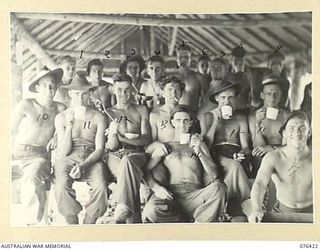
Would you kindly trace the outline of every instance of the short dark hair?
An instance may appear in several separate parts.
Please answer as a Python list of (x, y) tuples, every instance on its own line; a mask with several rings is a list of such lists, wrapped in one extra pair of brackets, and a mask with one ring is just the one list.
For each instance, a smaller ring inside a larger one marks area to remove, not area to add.
[(130, 76), (126, 73), (117, 73), (115, 74), (114, 74), (112, 78), (114, 83), (117, 82), (122, 82), (127, 81), (131, 84), (132, 83), (132, 79), (131, 76)]
[(68, 55), (64, 56), (62, 56), (58, 58), (58, 63), (61, 64), (66, 61), (69, 62), (76, 64), (76, 60), (75, 58)]
[(174, 119), (174, 115), (179, 112), (183, 112), (188, 113), (189, 116), (192, 121), (196, 120), (195, 119), (195, 114), (190, 110), (189, 106), (185, 105), (178, 105), (176, 106), (171, 110), (170, 115), (170, 122)]
[(103, 64), (101, 60), (99, 59), (93, 59), (89, 61), (87, 68), (87, 75), (90, 75), (90, 71), (92, 66), (95, 65), (101, 66), (103, 68), (104, 65)]
[(219, 57), (218, 58), (214, 58), (211, 62), (213, 63), (218, 62), (216, 63), (220, 63), (229, 67), (230, 67), (230, 63), (227, 59)]
[(185, 84), (183, 83), (181, 79), (180, 79), (176, 76), (172, 75), (174, 76), (166, 76), (162, 78), (159, 84), (160, 87), (163, 91), (165, 87), (168, 83), (175, 83), (179, 84), (180, 87), (182, 92), (183, 92), (185, 88)]
[(177, 47), (176, 52), (183, 50), (185, 50), (191, 52), (191, 48), (188, 44), (182, 43), (184, 44), (181, 44)]
[(275, 51), (277, 52), (274, 52), (269, 55), (268, 56), (268, 61), (269, 61), (274, 58), (281, 58), (283, 62), (285, 60), (285, 56), (279, 51)]
[(150, 62), (158, 62), (162, 64), (163, 66), (165, 63), (165, 62), (163, 58), (163, 57), (155, 55), (156, 56), (152, 56), (147, 60), (147, 64)]
[(189, 131), (191, 134), (196, 133), (200, 133), (200, 128), (199, 121), (198, 121), (194, 112), (190, 110), (190, 107), (186, 105), (178, 105), (174, 107), (174, 108), (170, 113), (170, 123), (173, 127), (172, 122), (173, 119), (175, 114), (179, 112), (184, 112), (188, 114), (192, 123), (191, 127), (190, 127)]
[(207, 55), (203, 55), (199, 57), (198, 62), (199, 63), (201, 61), (209, 61), (210, 63), (211, 60), (209, 56)]
[(304, 120), (308, 123), (309, 127), (310, 125), (310, 121), (307, 113), (303, 111), (297, 110), (293, 110), (291, 114), (286, 120), (282, 127), (280, 128), (279, 132), (281, 136), (283, 135), (283, 131), (285, 130), (288, 123), (291, 119), (296, 118)]

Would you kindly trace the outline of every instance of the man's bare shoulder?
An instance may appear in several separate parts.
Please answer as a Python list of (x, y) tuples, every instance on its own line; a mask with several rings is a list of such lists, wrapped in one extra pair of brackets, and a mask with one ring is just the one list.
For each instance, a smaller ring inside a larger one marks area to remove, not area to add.
[(137, 111), (137, 113), (138, 111), (140, 115), (145, 116), (149, 116), (149, 112), (146, 106), (144, 105), (142, 105), (132, 104), (133, 109)]
[(107, 82), (103, 80), (100, 82), (99, 88), (106, 88), (110, 86), (112, 84), (108, 82)]
[(34, 106), (34, 102), (37, 101), (33, 98), (26, 98), (28, 99), (24, 99), (19, 102), (18, 106), (21, 108), (32, 108)]
[(150, 118), (151, 116), (154, 117), (159, 117), (167, 113), (165, 111), (163, 107), (164, 106), (159, 106), (154, 108), (153, 109), (151, 113), (150, 114)]
[(237, 114), (236, 112), (235, 117), (239, 122), (247, 122), (248, 118), (246, 115), (238, 113)]
[(55, 101), (53, 103), (56, 107), (59, 112), (61, 112), (66, 109), (66, 107), (63, 103)]
[(285, 156), (283, 151), (283, 147), (281, 147), (269, 152), (264, 156), (263, 161), (270, 163), (268, 164), (276, 165), (279, 161), (283, 160), (284, 156)]

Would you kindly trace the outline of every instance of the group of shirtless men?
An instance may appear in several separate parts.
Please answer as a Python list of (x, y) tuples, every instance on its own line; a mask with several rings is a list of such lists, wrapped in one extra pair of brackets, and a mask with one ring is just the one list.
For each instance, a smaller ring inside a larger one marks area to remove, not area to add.
[[(271, 177), (276, 187), (277, 202), (271, 212), (284, 213), (313, 213), (311, 147), (308, 140), (311, 135), (309, 116), (301, 111), (290, 112), (286, 107), (288, 100), (288, 81), (282, 74), (284, 57), (279, 51), (269, 56), (269, 66), (259, 84), (253, 81), (253, 74), (245, 64), (245, 51), (241, 46), (233, 49), (231, 63), (222, 57), (211, 60), (208, 56), (201, 56), (198, 63), (199, 72), (190, 70), (191, 50), (186, 44), (177, 49), (177, 73), (165, 76), (165, 60), (159, 55), (149, 57), (143, 72), (141, 56), (131, 56), (122, 64), (120, 72), (113, 75), (113, 84), (103, 81), (103, 63), (96, 58), (88, 63), (87, 74), (75, 71), (76, 61), (68, 55), (60, 59), (60, 68), (53, 70), (44, 67), (29, 85), (29, 91), (36, 93), (36, 98), (22, 100), (14, 111), (13, 124), (14, 141), (12, 150), (13, 158), (18, 160), (21, 173), (21, 199), (29, 219), (28, 226), (40, 223), (43, 218), (46, 199), (46, 181), (51, 181), (59, 211), (68, 224), (79, 224), (78, 215), (82, 208), (72, 187), (74, 181), (87, 182), (90, 187), (90, 199), (85, 208), (84, 224), (93, 224), (105, 213), (110, 192), (109, 183), (116, 182), (114, 197), (117, 203), (112, 222), (119, 223), (216, 222), (226, 215), (245, 215), (250, 223), (263, 221), (265, 196)], [(141, 214), (140, 185), (150, 188), (151, 192)]]

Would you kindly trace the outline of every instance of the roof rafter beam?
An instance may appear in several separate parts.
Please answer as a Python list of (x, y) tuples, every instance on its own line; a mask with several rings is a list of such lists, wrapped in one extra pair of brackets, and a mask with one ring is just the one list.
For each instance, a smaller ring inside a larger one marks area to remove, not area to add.
[(54, 68), (58, 65), (56, 63), (50, 56), (42, 47), (37, 40), (34, 39), (26, 29), (14, 15), (15, 14), (11, 14), (11, 22), (13, 29), (19, 36), (32, 53), (34, 53), (43, 63), (45, 65), (49, 68)]
[(15, 13), (18, 18), (54, 20), (64, 21), (81, 22), (97, 23), (120, 24), (129, 25), (160, 26), (187, 27), (202, 26), (217, 27), (240, 28), (256, 27), (279, 26), (311, 25), (312, 18), (298, 18), (286, 19), (288, 18), (276, 19), (271, 18), (260, 20), (231, 20), (207, 19), (190, 19), (162, 18), (138, 16), (123, 16), (120, 18), (117, 16), (113, 16), (101, 14), (82, 14), (60, 13)]

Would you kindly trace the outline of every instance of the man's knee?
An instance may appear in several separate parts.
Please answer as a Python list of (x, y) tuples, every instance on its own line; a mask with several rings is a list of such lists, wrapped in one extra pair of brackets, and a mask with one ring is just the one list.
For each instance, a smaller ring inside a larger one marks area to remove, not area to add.
[(46, 180), (50, 178), (50, 169), (48, 160), (44, 159), (38, 159), (40, 160), (34, 163), (33, 163), (24, 169), (24, 172), (23, 177), (24, 181), (35, 182), (39, 182), (43, 180)]
[(231, 175), (236, 174), (244, 170), (243, 169), (243, 168), (240, 162), (235, 160), (230, 160), (229, 164), (226, 164), (222, 167), (224, 167), (225, 175)]
[(208, 186), (206, 187), (208, 188), (210, 193), (212, 194), (216, 194), (213, 196), (216, 197), (225, 198), (227, 194), (227, 187), (225, 183), (220, 181), (214, 181)]
[(69, 162), (68, 164), (69, 160), (67, 157), (61, 157), (59, 160), (58, 159), (54, 165), (54, 174), (57, 176), (64, 176), (69, 174), (70, 169), (72, 166), (70, 168)]

